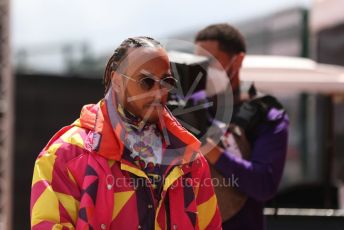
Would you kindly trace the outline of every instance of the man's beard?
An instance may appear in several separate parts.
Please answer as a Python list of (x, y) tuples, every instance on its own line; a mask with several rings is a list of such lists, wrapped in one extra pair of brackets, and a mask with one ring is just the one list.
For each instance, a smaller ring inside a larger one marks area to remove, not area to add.
[(124, 99), (122, 104), (123, 108), (132, 114), (136, 117), (142, 120), (145, 120), (145, 122), (154, 123), (158, 123), (160, 119), (159, 118), (160, 115), (156, 108), (152, 107), (151, 106), (150, 108), (151, 104), (144, 105), (145, 111), (147, 111), (143, 114), (141, 114), (137, 111), (139, 110), (143, 111), (144, 110), (139, 108), (135, 109), (134, 106), (135, 106), (132, 102), (136, 100), (132, 100), (130, 99), (134, 97), (129, 94), (128, 90), (125, 90), (124, 95)]

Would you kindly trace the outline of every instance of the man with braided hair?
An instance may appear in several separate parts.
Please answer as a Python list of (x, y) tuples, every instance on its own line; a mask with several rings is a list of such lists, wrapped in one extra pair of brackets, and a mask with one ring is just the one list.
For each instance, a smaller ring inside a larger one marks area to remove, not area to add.
[(182, 127), (165, 106), (168, 92), (174, 90), (177, 82), (171, 73), (169, 60), (163, 47), (154, 39), (146, 37), (128, 38), (117, 48), (107, 64), (104, 76), (105, 96), (98, 104), (84, 106), (78, 119), (71, 125), (65, 127), (55, 134), (39, 155), (35, 163), (31, 197), (31, 229), (187, 229), (221, 229), (221, 219), (211, 181), (209, 169), (206, 160), (199, 152), (200, 142)]

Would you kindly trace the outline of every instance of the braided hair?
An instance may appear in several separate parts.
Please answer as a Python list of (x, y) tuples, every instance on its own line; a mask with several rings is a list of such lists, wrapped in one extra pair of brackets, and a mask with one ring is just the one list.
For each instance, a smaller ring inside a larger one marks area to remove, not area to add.
[(114, 52), (107, 63), (104, 74), (103, 78), (103, 82), (105, 86), (105, 93), (107, 93), (110, 87), (111, 83), (111, 72), (117, 70), (124, 59), (127, 57), (129, 48), (150, 47), (162, 47), (162, 45), (156, 40), (150, 37), (140, 36), (141, 37), (137, 37), (129, 38), (123, 41), (120, 45)]

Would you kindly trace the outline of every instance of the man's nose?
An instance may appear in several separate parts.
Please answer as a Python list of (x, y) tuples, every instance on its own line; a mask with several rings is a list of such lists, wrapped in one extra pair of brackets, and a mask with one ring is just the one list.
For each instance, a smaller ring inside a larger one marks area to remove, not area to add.
[(157, 82), (153, 85), (155, 86), (151, 89), (155, 98), (157, 99), (161, 99), (162, 97), (168, 93), (168, 90), (164, 87), (158, 82)]

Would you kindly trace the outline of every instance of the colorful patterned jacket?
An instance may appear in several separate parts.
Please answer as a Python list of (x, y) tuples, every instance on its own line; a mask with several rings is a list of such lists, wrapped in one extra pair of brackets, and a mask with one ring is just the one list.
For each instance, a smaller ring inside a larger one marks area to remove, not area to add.
[(82, 109), (80, 118), (71, 125), (63, 128), (56, 133), (39, 155), (35, 163), (32, 185), (31, 202), (31, 229), (38, 229), (172, 229), (221, 229), (221, 219), (217, 206), (217, 201), (214, 193), (206, 160), (198, 151), (199, 143), (196, 138), (186, 131), (166, 109), (163, 114), (164, 127), (159, 127), (166, 131), (169, 137), (170, 144), (175, 147), (175, 151), (166, 152), (166, 154), (175, 154), (176, 161), (170, 166), (164, 182), (159, 202), (153, 198), (151, 187), (133, 183), (133, 178), (148, 181), (147, 175), (134, 164), (122, 157), (124, 152), (128, 151), (121, 141), (126, 137), (120, 122), (111, 120), (109, 114), (117, 114), (107, 106), (106, 101), (102, 99), (97, 105), (87, 105)]

